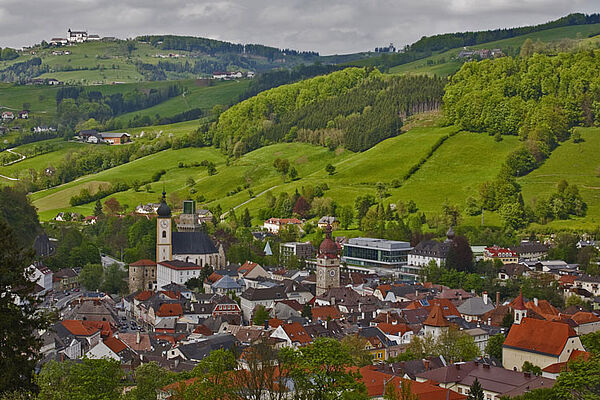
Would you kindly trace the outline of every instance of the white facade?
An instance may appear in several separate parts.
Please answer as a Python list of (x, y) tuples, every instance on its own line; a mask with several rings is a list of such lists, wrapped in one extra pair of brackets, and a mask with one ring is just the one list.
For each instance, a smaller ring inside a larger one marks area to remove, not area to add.
[(39, 285), (44, 288), (43, 294), (45, 294), (52, 290), (53, 286), (53, 275), (52, 271), (48, 268), (44, 266), (38, 266), (32, 265), (33, 271), (33, 275), (31, 276), (31, 280)]
[(157, 265), (157, 286), (159, 290), (170, 283), (174, 283), (184, 285), (190, 278), (198, 278), (202, 270), (201, 266), (189, 264), (181, 267), (171, 266), (167, 263), (159, 263)]
[(408, 265), (415, 266), (427, 266), (430, 262), (431, 261), (435, 261), (438, 266), (441, 266), (444, 261), (445, 263), (445, 259), (440, 257), (427, 256), (419, 255), (414, 255), (409, 253), (408, 256)]
[(86, 353), (86, 357), (93, 359), (113, 359), (119, 361), (121, 360), (120, 357), (105, 344), (101, 341), (95, 346)]

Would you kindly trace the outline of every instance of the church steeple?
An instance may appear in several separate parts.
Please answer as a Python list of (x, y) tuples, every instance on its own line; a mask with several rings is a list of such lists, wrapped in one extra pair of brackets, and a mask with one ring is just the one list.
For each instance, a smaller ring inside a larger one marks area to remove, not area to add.
[(318, 296), (326, 292), (329, 288), (340, 287), (340, 266), (339, 249), (336, 243), (332, 239), (332, 227), (328, 224), (325, 230), (326, 237), (322, 242), (319, 248), (319, 252), (317, 256), (317, 277), (316, 294)]
[(171, 211), (166, 202), (166, 193), (163, 188), (162, 198), (159, 206), (157, 210), (157, 235), (156, 258), (156, 262), (166, 261), (172, 259), (172, 237), (171, 233), (172, 229)]

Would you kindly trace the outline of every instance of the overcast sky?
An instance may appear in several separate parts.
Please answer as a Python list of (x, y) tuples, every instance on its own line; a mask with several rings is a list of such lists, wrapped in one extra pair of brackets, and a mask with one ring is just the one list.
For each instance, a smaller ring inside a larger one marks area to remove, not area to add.
[(145, 34), (175, 34), (200, 36), (240, 43), (257, 43), (284, 48), (318, 51), (322, 54), (346, 53), (368, 50), (393, 42), (397, 47), (414, 42), (424, 35), (449, 32), (500, 28), (542, 23), (575, 12), (591, 13), (600, 11), (599, 0), (271, 0), (160, 0), (0, 0), (0, 47), (20, 47), (56, 37), (65, 37), (67, 29), (86, 30), (91, 34), (124, 38)]

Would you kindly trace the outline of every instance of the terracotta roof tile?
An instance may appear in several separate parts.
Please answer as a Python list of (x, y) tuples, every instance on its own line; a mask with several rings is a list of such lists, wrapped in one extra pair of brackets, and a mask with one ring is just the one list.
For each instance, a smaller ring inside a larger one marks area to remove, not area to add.
[(524, 318), (520, 324), (513, 324), (502, 347), (506, 347), (553, 355), (560, 355), (569, 338), (577, 336), (573, 328), (564, 323), (528, 318)]
[(330, 319), (334, 320), (336, 319), (340, 319), (342, 316), (336, 306), (322, 306), (318, 307), (312, 307), (312, 316), (313, 320), (325, 320)]
[(142, 259), (128, 265), (133, 266), (156, 266), (156, 262), (153, 261), (148, 259)]
[(428, 317), (424, 322), (423, 325), (438, 327), (449, 327), (449, 322), (445, 318), (443, 314), (442, 308), (437, 304), (432, 307)]
[(292, 342), (297, 342), (304, 345), (308, 344), (312, 342), (310, 335), (306, 331), (302, 325), (297, 322), (282, 325), (283, 329)]
[(135, 299), (139, 301), (145, 301), (151, 298), (154, 294), (154, 292), (149, 290), (146, 290), (141, 292), (135, 296)]
[(64, 320), (60, 322), (70, 333), (76, 336), (90, 336), (100, 331), (100, 329), (89, 325), (85, 324), (86, 321), (76, 320)]
[(383, 332), (390, 335), (396, 335), (400, 334), (402, 335), (410, 330), (411, 330), (408, 326), (407, 324), (399, 324), (383, 323), (377, 323), (377, 327)]
[(126, 349), (128, 347), (122, 341), (117, 338), (111, 336), (103, 340), (103, 343), (108, 347), (114, 352), (117, 354)]
[(177, 303), (164, 303), (166, 304), (162, 304), (156, 312), (156, 315), (160, 317), (166, 317), (179, 316), (183, 315), (183, 310), (181, 304)]

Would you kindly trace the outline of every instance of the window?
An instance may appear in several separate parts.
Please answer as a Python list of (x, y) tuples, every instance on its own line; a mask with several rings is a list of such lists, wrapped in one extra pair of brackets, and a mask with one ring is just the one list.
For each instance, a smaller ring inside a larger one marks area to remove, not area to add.
[(162, 231), (162, 238), (166, 238), (166, 231)]

